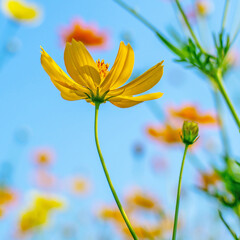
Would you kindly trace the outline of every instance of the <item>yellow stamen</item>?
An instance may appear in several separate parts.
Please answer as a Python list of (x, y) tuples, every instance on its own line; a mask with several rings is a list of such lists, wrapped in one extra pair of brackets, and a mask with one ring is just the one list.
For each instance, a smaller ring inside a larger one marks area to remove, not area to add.
[(105, 78), (109, 72), (108, 70), (109, 66), (109, 64), (105, 64), (103, 59), (101, 62), (99, 58), (96, 62), (99, 72), (100, 76), (102, 80), (105, 79)]

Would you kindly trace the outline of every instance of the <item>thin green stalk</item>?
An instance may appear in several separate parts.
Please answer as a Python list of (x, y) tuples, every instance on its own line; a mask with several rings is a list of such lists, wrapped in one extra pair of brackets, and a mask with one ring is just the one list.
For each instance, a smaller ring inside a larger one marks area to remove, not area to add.
[(236, 30), (234, 34), (231, 42), (231, 47), (233, 45), (239, 34), (240, 30), (240, 22), (239, 22)]
[(235, 240), (239, 240), (239, 239), (236, 234), (228, 224), (223, 217), (223, 216), (220, 210), (218, 210), (219, 214), (220, 217), (222, 221), (231, 234)]
[(215, 107), (217, 112), (217, 116), (218, 122), (220, 129), (220, 135), (222, 142), (223, 147), (224, 149), (224, 153), (225, 157), (229, 157), (230, 149), (229, 143), (226, 130), (224, 126), (223, 117), (222, 119), (223, 114), (222, 113), (222, 109), (221, 102), (219, 98), (218, 92), (217, 92), (215, 88), (213, 91), (213, 96)]
[(130, 13), (135, 17), (147, 27), (158, 36), (159, 39), (172, 51), (179, 56), (182, 56), (183, 54), (183, 53), (166, 39), (160, 31), (159, 32), (155, 26), (154, 26), (146, 19), (138, 13), (132, 8), (122, 1), (120, 0), (112, 0), (114, 1), (118, 4), (124, 9)]
[(225, 1), (224, 12), (222, 22), (221, 32), (224, 32), (225, 27), (226, 23), (226, 19), (229, 5), (229, 2), (231, 1), (227, 0)]
[(185, 148), (182, 161), (180, 172), (178, 184), (177, 196), (176, 203), (175, 211), (174, 224), (172, 238), (172, 240), (175, 240), (176, 238), (177, 230), (178, 220), (179, 206), (180, 202), (181, 186), (183, 170), (186, 156), (187, 150), (189, 145), (187, 144), (186, 143)]
[(221, 71), (218, 71), (215, 79), (216, 81), (216, 83), (224, 99), (227, 104), (228, 107), (231, 112), (234, 119), (237, 125), (239, 130), (240, 130), (240, 121), (233, 105), (225, 89), (222, 78), (222, 74)]
[(95, 125), (94, 129), (95, 133), (95, 140), (97, 149), (102, 166), (107, 180), (112, 193), (117, 205), (122, 216), (132, 236), (134, 240), (138, 240), (138, 238), (132, 227), (128, 218), (122, 206), (115, 190), (105, 164), (104, 159), (102, 155), (99, 143), (98, 136), (98, 112), (100, 104), (100, 103), (95, 102)]
[(202, 52), (205, 52), (201, 45), (200, 44), (194, 32), (193, 31), (193, 30), (184, 11), (179, 1), (180, 0), (175, 0), (175, 1), (180, 12), (187, 26), (192, 37), (199, 48)]

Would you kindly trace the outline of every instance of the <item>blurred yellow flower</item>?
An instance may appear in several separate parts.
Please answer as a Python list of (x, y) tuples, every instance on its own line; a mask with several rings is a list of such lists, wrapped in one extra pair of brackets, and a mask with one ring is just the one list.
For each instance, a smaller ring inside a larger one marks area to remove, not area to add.
[(168, 123), (164, 124), (166, 125), (160, 126), (151, 126), (147, 127), (147, 131), (148, 135), (159, 142), (168, 144), (172, 144), (181, 143), (181, 139), (179, 133), (180, 135), (181, 129), (179, 128), (177, 128), (173, 126)]
[(3, 10), (9, 17), (18, 22), (33, 22), (39, 19), (40, 15), (40, 10), (36, 5), (32, 4), (30, 4), (22, 0), (3, 0), (2, 6)]
[(79, 176), (76, 177), (72, 179), (71, 180), (71, 187), (72, 191), (76, 194), (83, 194), (87, 193), (90, 189), (90, 184), (89, 180), (83, 177)]
[(54, 210), (62, 208), (64, 206), (64, 202), (58, 197), (54, 196), (50, 196), (42, 194), (35, 194), (31, 206), (24, 210), (20, 216), (18, 223), (19, 227), (20, 234), (24, 234), (28, 232), (32, 231), (45, 226), (47, 225), (51, 212)]
[(34, 201), (34, 206), (39, 209), (44, 209), (42, 210), (48, 211), (56, 209), (60, 209), (64, 207), (64, 203), (62, 199), (56, 198), (58, 197), (53, 196), (37, 195)]
[(213, 3), (209, 0), (198, 0), (196, 3), (196, 7), (197, 13), (201, 16), (206, 16), (210, 14), (212, 12), (213, 8)]
[(42, 227), (46, 225), (48, 221), (48, 214), (47, 212), (37, 208), (32, 208), (34, 209), (28, 209), (21, 214), (19, 221), (19, 229), (21, 233), (26, 233), (40, 227)]
[(60, 92), (63, 98), (70, 101), (83, 99), (93, 104), (96, 102), (100, 104), (109, 101), (117, 107), (125, 108), (133, 106), (142, 102), (159, 98), (164, 94), (160, 93), (153, 93), (137, 96), (136, 95), (143, 93), (150, 89), (159, 82), (163, 73), (163, 68), (162, 61), (137, 78), (129, 83), (123, 86), (131, 75), (134, 63), (134, 53), (129, 43), (127, 46), (122, 42), (120, 44), (119, 50), (115, 61), (110, 71), (108, 69), (109, 64), (105, 64), (103, 60), (95, 62), (87, 50), (82, 42), (76, 42), (73, 38), (72, 43), (67, 43), (64, 54), (65, 66), (71, 78), (65, 73), (42, 48), (41, 63), (44, 69), (50, 77), (53, 83)]
[(176, 118), (180, 118), (181, 120), (185, 120), (197, 122), (197, 123), (207, 125), (217, 125), (218, 122), (216, 117), (213, 114), (209, 113), (204, 113), (199, 110), (198, 107), (195, 106), (191, 104), (189, 104), (178, 108), (170, 108), (169, 111), (172, 116)]

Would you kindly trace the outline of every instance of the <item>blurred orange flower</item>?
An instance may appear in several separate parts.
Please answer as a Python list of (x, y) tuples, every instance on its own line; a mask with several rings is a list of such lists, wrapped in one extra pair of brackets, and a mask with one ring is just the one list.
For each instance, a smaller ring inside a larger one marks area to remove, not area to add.
[(211, 173), (204, 172), (206, 173), (201, 173), (200, 178), (200, 188), (202, 188), (204, 190), (209, 190), (209, 187), (212, 186), (216, 186), (216, 185), (220, 180), (220, 179), (219, 175), (215, 172), (209, 172)]
[(169, 111), (172, 116), (176, 118), (179, 118), (183, 120), (187, 120), (196, 122), (200, 124), (209, 125), (217, 125), (217, 119), (213, 114), (207, 113), (202, 113), (196, 106), (189, 104), (187, 105), (186, 105), (177, 109), (178, 108), (170, 108)]
[(118, 209), (117, 207), (108, 206), (104, 206), (99, 210), (98, 215), (102, 220), (109, 221), (113, 221), (118, 223), (122, 223), (124, 226), (124, 221), (121, 214)]
[(108, 40), (108, 36), (106, 32), (104, 31), (99, 31), (96, 26), (91, 25), (87, 25), (80, 20), (74, 20), (70, 26), (61, 30), (61, 37), (64, 44), (68, 42), (72, 43), (72, 39), (83, 42), (86, 46), (93, 47), (101, 48), (106, 46)]
[(0, 187), (0, 218), (2, 218), (5, 214), (6, 209), (7, 211), (8, 206), (14, 202), (15, 202), (16, 198), (16, 193), (9, 189), (5, 187)]
[[(156, 224), (148, 224), (143, 226), (141, 225), (133, 225), (134, 230), (137, 235), (140, 239), (154, 239), (158, 237), (158, 238), (162, 236), (163, 234), (163, 232), (161, 226)], [(124, 234), (130, 237), (130, 234), (128, 228), (124, 226), (123, 230)]]
[(150, 137), (159, 142), (169, 144), (173, 144), (180, 143), (182, 142), (180, 136), (181, 128), (177, 128), (173, 126), (166, 122), (164, 126), (151, 126), (147, 127), (147, 133)]
[(6, 188), (2, 188), (1, 186), (0, 191), (0, 205), (5, 205), (11, 203), (13, 200), (14, 202), (15, 196), (15, 194), (10, 190)]
[[(138, 188), (132, 193), (131, 189), (125, 200), (125, 206), (126, 212), (131, 220), (132, 218), (133, 228), (139, 239), (153, 239), (165, 236), (171, 231), (173, 226), (173, 222), (171, 218), (166, 214), (164, 209), (160, 207), (159, 201), (149, 193), (148, 193)], [(98, 211), (98, 215), (102, 220), (107, 221), (113, 223), (115, 228), (127, 239), (130, 239), (129, 231), (126, 226), (121, 215), (116, 206), (108, 206), (103, 207)]]
[(147, 193), (139, 190), (136, 190), (127, 196), (126, 201), (128, 205), (134, 208), (141, 208), (149, 210), (156, 210), (160, 209), (160, 207), (157, 201), (154, 197)]
[(41, 166), (47, 166), (51, 164), (49, 163), (52, 163), (54, 159), (54, 155), (55, 155), (53, 151), (54, 150), (52, 150), (48, 148), (43, 148), (36, 150), (34, 154), (34, 159), (35, 163), (36, 163)]

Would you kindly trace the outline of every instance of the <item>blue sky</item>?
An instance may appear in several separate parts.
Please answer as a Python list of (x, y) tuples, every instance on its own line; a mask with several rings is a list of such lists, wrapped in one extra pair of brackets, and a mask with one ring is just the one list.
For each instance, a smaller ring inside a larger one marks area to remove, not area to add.
[[(57, 158), (52, 170), (59, 177), (70, 176), (78, 173), (88, 177), (94, 182), (94, 191), (87, 202), (82, 199), (81, 204), (86, 204), (90, 210), (96, 204), (100, 202), (114, 202), (104, 176), (95, 147), (93, 131), (94, 107), (84, 101), (69, 102), (62, 99), (58, 91), (53, 85), (40, 64), (40, 44), (55, 61), (65, 70), (63, 58), (63, 49), (60, 44), (59, 29), (69, 24), (73, 18), (80, 17), (87, 23), (96, 22), (100, 29), (107, 29), (110, 34), (111, 44), (108, 50), (92, 52), (94, 59), (104, 59), (112, 67), (123, 33), (130, 33), (135, 54), (135, 72), (141, 73), (164, 59), (164, 74), (158, 85), (151, 92), (159, 91), (164, 93), (163, 97), (155, 101), (163, 111), (171, 104), (178, 106), (182, 103), (191, 102), (198, 103), (203, 110), (213, 110), (213, 104), (210, 87), (206, 80), (193, 70), (186, 69), (173, 61), (174, 57), (150, 31), (111, 0), (99, 1), (94, 0), (84, 1), (75, 0), (41, 1), (34, 1), (41, 6), (44, 14), (43, 21), (38, 27), (21, 26), (17, 29), (14, 37), (21, 43), (19, 51), (2, 66), (0, 74), (1, 83), (0, 94), (1, 98), (0, 105), (1, 116), (0, 159), (11, 158), (14, 166), (14, 174), (11, 184), (26, 195), (33, 187), (30, 177), (32, 166), (29, 159), (32, 149), (44, 146), (49, 146), (55, 150)], [(145, 128), (147, 124), (157, 123), (158, 119), (153, 115), (146, 103), (127, 109), (120, 109), (108, 103), (100, 106), (99, 121), (99, 128), (100, 144), (113, 182), (119, 195), (123, 196), (124, 190), (133, 185), (141, 186), (155, 193), (169, 209), (172, 215), (174, 211), (175, 199), (174, 193), (177, 185), (177, 179), (183, 148), (174, 149), (162, 147), (146, 138)], [(185, 238), (190, 239), (191, 225), (198, 225), (198, 221), (205, 226), (211, 224), (222, 227), (220, 222), (216, 223), (210, 218), (203, 224), (201, 219), (205, 219), (209, 209), (217, 209), (216, 205), (193, 190), (193, 184), (196, 179), (196, 170), (187, 162), (184, 174), (183, 184), (189, 193), (180, 211), (186, 222)], [(169, 25), (178, 26), (171, 4), (167, 1), (152, 0), (150, 1), (127, 1), (131, 6), (135, 7), (164, 33)], [(167, 156), (170, 166), (169, 172), (158, 175), (153, 174), (149, 161), (155, 155)], [(225, 107), (226, 113), (225, 117), (232, 146), (233, 153), (239, 156), (239, 136), (231, 116)], [(209, 29), (218, 31), (220, 24), (221, 12), (224, 1), (214, 1), (215, 5), (214, 18), (210, 18)], [(29, 140), (27, 145), (19, 146), (13, 141), (16, 130), (23, 127), (29, 130)], [(233, 96), (236, 106), (239, 106), (239, 100), (235, 89), (232, 83), (239, 84), (237, 70), (226, 83)], [(132, 153), (132, 147), (137, 142), (144, 144), (146, 151), (143, 159), (136, 161)], [(9, 27), (7, 18), (0, 14), (0, 35), (8, 36), (16, 30)], [(221, 149), (217, 131), (213, 129), (202, 134), (217, 139), (219, 154)], [(79, 203), (72, 198), (70, 216)], [(204, 153), (200, 153), (203, 163), (207, 165)], [(230, 8), (237, 6), (237, 1), (232, 1)], [(234, 22), (230, 16), (229, 27)], [(190, 222), (194, 215), (196, 222)], [(221, 229), (221, 234), (226, 234), (225, 230)], [(14, 225), (14, 220), (9, 219), (10, 223)], [(187, 6), (191, 1), (186, 1)], [(235, 16), (233, 11), (230, 15)]]

